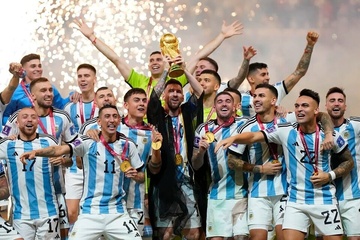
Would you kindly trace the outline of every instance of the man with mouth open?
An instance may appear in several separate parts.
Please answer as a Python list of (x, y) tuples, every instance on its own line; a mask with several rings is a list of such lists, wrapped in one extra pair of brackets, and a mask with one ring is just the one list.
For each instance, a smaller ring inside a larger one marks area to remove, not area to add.
[[(81, 201), (81, 212), (70, 235), (70, 239), (96, 239), (102, 235), (106, 238), (113, 239), (142, 239), (137, 227), (137, 223), (128, 215), (124, 199), (125, 193), (124, 188), (124, 177), (133, 179), (138, 182), (144, 182), (144, 176), (140, 173), (144, 165), (139, 156), (136, 145), (133, 141), (117, 131), (118, 126), (120, 123), (120, 116), (116, 107), (111, 105), (106, 105), (99, 110), (98, 124), (102, 127), (99, 135), (100, 141), (97, 142), (90, 138), (82, 136), (70, 144), (31, 151), (22, 155), (22, 160), (32, 158), (39, 155), (46, 156), (58, 156), (71, 153), (82, 157), (82, 164), (84, 175), (84, 191)], [(155, 150), (150, 161), (159, 162), (160, 150)], [(162, 140), (154, 138), (152, 141)]]
[(215, 152), (229, 147), (232, 143), (248, 144), (252, 144), (256, 142), (271, 142), (282, 145), (289, 184), (288, 193), (288, 200), (282, 225), (284, 240), (299, 240), (305, 238), (310, 222), (314, 223), (316, 232), (324, 236), (324, 239), (342, 239), (343, 230), (339, 212), (335, 195), (335, 187), (331, 182), (336, 178), (345, 176), (350, 172), (354, 165), (353, 159), (345, 141), (338, 133), (334, 132), (335, 144), (331, 149), (331, 144), (324, 145), (325, 134), (322, 128), (317, 124), (316, 117), (319, 112), (319, 105), (320, 99), (317, 93), (308, 89), (303, 89), (295, 104), (295, 111), (297, 123), (293, 124), (287, 123), (279, 124), (257, 132), (248, 132), (239, 134), (219, 142), (215, 149)]
[(355, 166), (350, 173), (350, 174), (340, 178), (335, 179), (336, 191), (336, 195), (339, 202), (339, 208), (344, 228), (344, 233), (349, 240), (353, 240), (360, 239), (360, 211), (357, 210), (360, 209), (360, 169), (360, 158), (359, 154), (360, 140), (360, 117), (355, 117), (345, 118), (344, 116), (346, 109), (346, 95), (343, 89), (336, 87), (334, 87), (329, 89), (326, 95), (326, 102), (325, 107), (333, 122), (335, 131), (339, 132), (341, 135), (347, 142), (354, 161)]
[(6, 138), (0, 140), (0, 158), (6, 160), (6, 165), (8, 169), (8, 179), (13, 207), (12, 211), (13, 219), (13, 225), (24, 239), (60, 239), (59, 217), (58, 202), (56, 196), (54, 185), (54, 169), (53, 164), (59, 164), (46, 157), (33, 157), (22, 162), (20, 160), (21, 154), (30, 149), (40, 149), (45, 147), (58, 145), (58, 141), (51, 135), (37, 133), (38, 127), (38, 116), (34, 109), (25, 107), (18, 112), (17, 121), (16, 121), (19, 133), (14, 140)]
[[(247, 219), (247, 193), (245, 176), (242, 171), (234, 170), (228, 168), (228, 156), (225, 151), (220, 151), (214, 155), (214, 149), (216, 142), (233, 135), (238, 127), (248, 120), (245, 118), (234, 118), (235, 106), (233, 96), (228, 92), (225, 91), (217, 94), (214, 100), (214, 107), (217, 116), (215, 120), (211, 120), (200, 125), (195, 132), (195, 136), (192, 160), (192, 166), (197, 171), (204, 163), (205, 152), (207, 153), (211, 170), (211, 176), (212, 180), (208, 195), (207, 207), (206, 230), (206, 237), (210, 239), (221, 239), (235, 237), (235, 239), (245, 239), (248, 234)], [(231, 150), (235, 152), (240, 151), (238, 146)]]
[[(94, 90), (96, 82), (96, 71), (95, 67), (87, 63), (83, 63), (78, 66), (77, 71), (77, 78), (78, 86), (81, 92), (81, 97), (79, 101), (75, 103), (74, 102), (70, 102), (66, 105), (64, 109), (70, 116), (71, 120), (75, 127), (77, 133), (82, 125), (88, 120), (98, 116), (98, 110), (99, 110), (94, 101), (95, 97), (95, 92)], [(70, 224), (73, 225), (77, 218), (79, 211), (79, 202), (82, 195), (83, 187), (83, 175), (82, 170), (77, 167), (75, 157), (73, 157), (73, 165), (66, 169), (65, 177), (66, 195), (66, 203), (68, 208), (69, 220)]]

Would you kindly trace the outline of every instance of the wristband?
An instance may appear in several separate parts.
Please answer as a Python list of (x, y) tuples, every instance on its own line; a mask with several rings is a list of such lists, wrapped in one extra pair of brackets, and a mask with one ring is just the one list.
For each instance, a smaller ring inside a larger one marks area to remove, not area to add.
[(336, 175), (334, 171), (330, 171), (329, 173), (331, 177), (332, 182), (335, 178), (336, 180)]
[(162, 164), (162, 162), (156, 163), (154, 163), (150, 160), (148, 164), (149, 164), (150, 167), (155, 168), (159, 168)]

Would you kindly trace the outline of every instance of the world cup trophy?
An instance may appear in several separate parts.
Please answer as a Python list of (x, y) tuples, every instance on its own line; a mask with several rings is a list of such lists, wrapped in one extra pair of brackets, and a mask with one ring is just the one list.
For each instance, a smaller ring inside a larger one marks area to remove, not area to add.
[[(174, 35), (170, 33), (166, 33), (161, 37), (160, 42), (160, 46), (161, 52), (164, 56), (168, 56), (172, 59), (173, 59), (180, 55), (179, 44), (179, 42), (175, 35)], [(169, 76), (172, 78), (176, 78), (184, 74), (184, 70), (183, 70), (182, 66), (181, 66), (177, 64), (171, 64), (171, 66), (169, 72)]]

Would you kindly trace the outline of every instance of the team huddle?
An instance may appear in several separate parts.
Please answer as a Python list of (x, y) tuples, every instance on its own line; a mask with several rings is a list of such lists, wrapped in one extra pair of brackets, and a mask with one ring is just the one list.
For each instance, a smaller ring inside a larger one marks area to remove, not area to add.
[[(181, 56), (171, 57), (162, 51), (151, 52), (148, 65), (151, 77), (137, 72), (121, 57), (95, 35), (94, 28), (89, 26), (82, 17), (74, 21), (81, 33), (114, 64), (131, 88), (124, 96), (122, 103), (127, 115), (121, 114), (116, 106), (116, 98), (112, 90), (104, 85), (96, 90), (96, 67), (85, 62), (77, 67), (77, 79), (80, 93), (71, 93), (65, 99), (43, 74), (40, 55), (28, 54), (18, 63), (11, 63), (9, 70), (13, 76), (8, 85), (0, 94), (0, 106), (2, 118), (0, 149), (0, 199), (11, 199), (11, 213), (8, 222), (0, 217), (0, 239), (171, 239), (178, 237), (185, 239), (266, 239), (291, 240), (304, 239), (311, 233), (319, 238), (340, 240), (345, 235), (351, 240), (360, 239), (360, 197), (359, 162), (360, 117), (343, 118), (346, 108), (346, 95), (340, 87), (332, 87), (326, 95), (326, 112), (319, 112), (320, 95), (311, 89), (302, 89), (295, 103), (293, 112), (288, 112), (281, 107), (281, 102), (307, 72), (313, 50), (319, 36), (316, 32), (307, 32), (305, 49), (295, 70), (281, 81), (271, 85), (266, 63), (249, 63), (257, 53), (253, 46), (243, 48), (243, 59), (237, 76), (224, 83), (219, 75), (217, 62), (208, 57), (225, 39), (242, 34), (243, 26), (237, 22), (228, 25), (224, 22), (220, 33), (186, 63)], [(174, 64), (185, 71), (181, 76), (175, 78), (168, 76)], [(246, 92), (237, 90), (246, 78), (251, 88)]]

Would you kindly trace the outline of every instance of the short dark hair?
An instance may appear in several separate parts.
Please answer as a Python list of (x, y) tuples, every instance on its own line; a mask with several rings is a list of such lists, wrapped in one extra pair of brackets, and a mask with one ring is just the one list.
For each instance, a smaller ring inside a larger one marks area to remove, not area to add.
[(299, 97), (303, 96), (307, 96), (315, 100), (319, 106), (320, 100), (320, 98), (318, 93), (310, 89), (304, 89), (300, 91)]
[(104, 105), (103, 107), (99, 109), (98, 115), (101, 116), (102, 111), (105, 109), (109, 109), (110, 108), (115, 109), (119, 115), (120, 117), (120, 114), (116, 106), (112, 105)]
[(150, 56), (157, 54), (161, 54), (161, 52), (159, 51), (154, 51), (148, 56), (152, 57)]
[(146, 98), (147, 96), (147, 95), (144, 89), (140, 88), (132, 88), (126, 92), (124, 96), (124, 102), (127, 102), (132, 95), (137, 94), (144, 94)]
[(277, 99), (278, 97), (278, 92), (276, 88), (272, 85), (267, 83), (262, 83), (258, 85), (254, 88), (256, 89), (261, 88), (265, 88), (270, 90), (276, 97)]
[(169, 79), (165, 84), (164, 88), (165, 90), (167, 86), (171, 84), (175, 84), (181, 86), (181, 89), (183, 87), (181, 83), (177, 80), (172, 78), (173, 79)]
[(239, 90), (234, 88), (228, 87), (223, 90), (223, 91), (227, 92), (231, 92), (234, 93), (239, 96), (241, 102), (242, 100), (242, 96)]
[(30, 91), (31, 93), (33, 89), (36, 84), (46, 82), (50, 82), (47, 78), (43, 77), (41, 77), (37, 79), (31, 81), (30, 84), (29, 89), (30, 87)]
[(216, 71), (208, 69), (206, 69), (204, 70), (200, 73), (200, 75), (205, 74), (209, 74), (215, 77), (219, 84), (220, 87), (221, 82), (221, 78), (220, 76)]
[(259, 69), (267, 68), (268, 67), (267, 64), (263, 63), (255, 62), (253, 64), (252, 62), (249, 66), (248, 75), (252, 74), (253, 73)]
[(214, 104), (215, 104), (217, 99), (218, 99), (218, 97), (222, 95), (226, 95), (230, 96), (233, 102), (234, 102), (234, 99), (230, 93), (225, 91), (221, 91), (223, 92), (219, 92), (216, 96), (214, 100)]
[(343, 95), (346, 100), (346, 94), (345, 94), (343, 89), (338, 87), (333, 87), (329, 89), (326, 95), (326, 99), (330, 94), (335, 93), (339, 93)]
[(96, 96), (99, 91), (110, 89), (106, 86), (105, 86), (98, 88), (96, 92), (95, 93)]
[(213, 59), (209, 57), (202, 57), (204, 58), (200, 58), (199, 61), (204, 60), (204, 61), (208, 61), (211, 65), (213, 65), (214, 68), (217, 73), (219, 68), (217, 62)]
[(21, 60), (20, 61), (21, 65), (23, 65), (28, 62), (32, 60), (36, 59), (40, 60), (40, 55), (33, 53), (23, 56)]
[(95, 67), (90, 64), (86, 63), (82, 63), (84, 64), (80, 64), (77, 68), (77, 71), (80, 71), (78, 70), (83, 68), (88, 69), (94, 72), (95, 76), (96, 75), (96, 71)]

